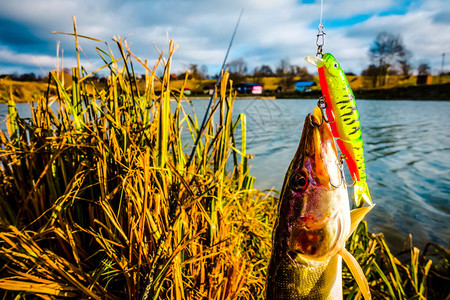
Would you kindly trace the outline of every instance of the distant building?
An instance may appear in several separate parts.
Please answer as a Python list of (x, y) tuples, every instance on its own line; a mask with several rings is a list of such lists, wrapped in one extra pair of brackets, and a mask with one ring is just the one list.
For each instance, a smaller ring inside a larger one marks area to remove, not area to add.
[(241, 94), (262, 94), (263, 89), (263, 85), (254, 83), (241, 83), (234, 86), (234, 87), (240, 95)]
[(206, 86), (203, 88), (203, 92), (204, 94), (213, 95), (214, 93), (215, 86)]
[(418, 75), (417, 78), (416, 84), (419, 85), (423, 85), (432, 84), (433, 78), (431, 75)]
[(299, 81), (294, 84), (295, 86), (296, 91), (305, 92), (310, 92), (312, 86), (316, 86), (317, 84), (313, 81)]

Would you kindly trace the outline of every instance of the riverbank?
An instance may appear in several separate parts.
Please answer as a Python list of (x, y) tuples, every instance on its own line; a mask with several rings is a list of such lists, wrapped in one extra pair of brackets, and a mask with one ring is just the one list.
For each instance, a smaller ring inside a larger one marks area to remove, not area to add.
[[(352, 88), (357, 99), (397, 100), (450, 100), (450, 83), (444, 84), (411, 85), (388, 88), (367, 89), (357, 88)], [(38, 97), (43, 97), (47, 89), (47, 82), (38, 81), (30, 82), (20, 82), (4, 78), (0, 80), (0, 103), (6, 103), (12, 94), (14, 101), (18, 103), (36, 101)], [(317, 99), (322, 96), (320, 89), (315, 89), (309, 92), (290, 91), (277, 93), (271, 92), (260, 95), (246, 94), (238, 94), (237, 99), (243, 98), (244, 99)], [(189, 95), (184, 95), (189, 99), (210, 98), (209, 94), (193, 89)], [(201, 86), (203, 81), (193, 80), (187, 81), (188, 86), (196, 87)], [(175, 89), (180, 89), (177, 80), (171, 87)], [(104, 83), (95, 83), (96, 87), (100, 89), (104, 87)], [(66, 81), (68, 87), (72, 84), (69, 76)]]
[[(423, 85), (401, 87), (397, 87), (386, 89), (364, 89), (354, 90), (354, 94), (357, 99), (395, 100), (442, 100), (446, 101), (450, 100), (450, 83), (445, 84)], [(293, 93), (285, 93), (276, 95), (276, 99), (295, 99), (299, 98), (316, 99), (322, 96), (321, 90), (316, 90), (314, 91), (301, 93), (297, 92)]]

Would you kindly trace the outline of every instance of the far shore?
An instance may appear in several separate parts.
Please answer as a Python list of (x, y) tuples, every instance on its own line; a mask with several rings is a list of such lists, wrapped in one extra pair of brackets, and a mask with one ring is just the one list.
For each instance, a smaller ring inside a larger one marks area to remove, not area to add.
[[(364, 89), (360, 88), (353, 89), (354, 94), (356, 99), (379, 100), (422, 100), (445, 101), (450, 101), (450, 82), (442, 84), (435, 84), (413, 85), (396, 87)], [(40, 97), (44, 95), (47, 89), (47, 83), (41, 82), (20, 82), (0, 79), (0, 103), (6, 103), (12, 95), (14, 101), (19, 103), (36, 101)], [(237, 94), (236, 99), (275, 99), (279, 100), (284, 99), (319, 99), (322, 95), (320, 90), (317, 85), (313, 90), (306, 92), (293, 91), (293, 90), (275, 93), (271, 91), (260, 94)], [(209, 99), (211, 96), (200, 91), (190, 90), (190, 94), (183, 97), (191, 100), (198, 99)], [(177, 86), (174, 87), (175, 94), (179, 91)]]

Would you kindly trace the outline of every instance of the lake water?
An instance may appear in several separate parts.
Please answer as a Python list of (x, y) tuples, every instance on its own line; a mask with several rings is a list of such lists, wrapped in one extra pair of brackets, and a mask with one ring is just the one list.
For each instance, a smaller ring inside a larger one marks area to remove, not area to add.
[[(358, 100), (358, 108), (362, 125), (366, 160), (367, 179), (372, 198), (376, 205), (366, 218), (372, 233), (383, 232), (391, 245), (398, 251), (409, 233), (413, 233), (413, 242), (422, 248), (429, 241), (437, 242), (445, 246), (449, 245), (450, 235), (450, 102), (420, 101), (392, 101)], [(237, 100), (235, 104), (235, 113), (245, 112), (248, 120), (248, 153), (256, 155), (250, 162), (252, 166), (251, 174), (256, 177), (256, 187), (260, 189), (274, 188), (281, 189), (285, 173), (298, 146), (305, 117), (316, 106), (317, 100)]]
[[(427, 242), (436, 242), (447, 247), (450, 240), (450, 102), (418, 101), (392, 101), (358, 100), (358, 108), (362, 125), (365, 151), (368, 182), (372, 198), (376, 205), (366, 218), (370, 229), (374, 233), (383, 232), (391, 246), (398, 251), (406, 240), (408, 233), (412, 233), (414, 244), (422, 249)], [(271, 188), (280, 189), (288, 166), (298, 146), (305, 116), (316, 106), (317, 100), (244, 100), (238, 99), (235, 103), (234, 116), (245, 112), (247, 116), (247, 152), (254, 155), (251, 163), (251, 175), (256, 177), (255, 187), (262, 190)], [(200, 119), (208, 100), (194, 100), (194, 106)], [(29, 116), (29, 104), (18, 104), (18, 109), (21, 116)], [(5, 116), (7, 108), (6, 104), (0, 104), (0, 115)], [(0, 126), (4, 130), (4, 120)]]

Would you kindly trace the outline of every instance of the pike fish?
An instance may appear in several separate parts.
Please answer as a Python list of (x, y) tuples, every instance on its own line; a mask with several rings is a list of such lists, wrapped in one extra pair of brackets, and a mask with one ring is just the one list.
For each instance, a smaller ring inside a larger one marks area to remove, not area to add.
[(342, 275), (341, 271), (342, 257), (349, 267), (358, 284), (365, 299), (370, 299), (370, 293), (367, 281), (361, 268), (354, 258), (344, 247), (346, 240), (371, 207), (363, 207), (350, 211), (348, 194), (345, 184), (336, 188), (330, 184), (330, 180), (334, 181), (339, 178), (340, 174), (336, 147), (330, 125), (324, 122), (320, 126), (321, 110), (316, 106), (314, 114), (310, 114), (306, 117), (299, 146), (285, 176), (278, 209), (278, 218), (274, 227), (273, 242), (273, 248), (269, 264), (265, 295), (267, 299), (283, 299), (287, 300), (310, 299), (342, 299)]
[(334, 120), (331, 124), (332, 132), (341, 151), (345, 155), (345, 159), (352, 178), (355, 182), (354, 189), (354, 199), (357, 206), (360, 206), (362, 200), (372, 206), (372, 202), (366, 180), (366, 173), (363, 142), (358, 110), (357, 110), (355, 98), (346, 76), (337, 60), (329, 53), (325, 53), (322, 58), (314, 56), (309, 56), (304, 59), (318, 68), (321, 90), (326, 102), (326, 112), (328, 120)]

